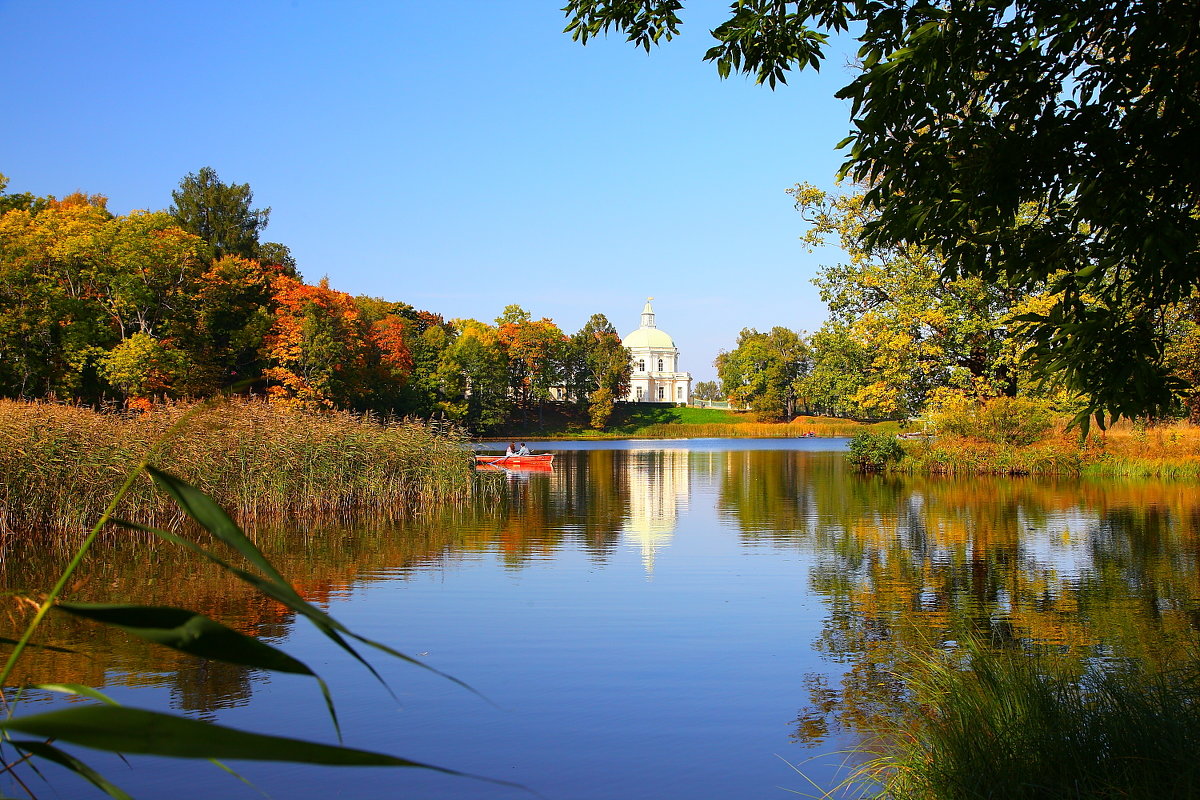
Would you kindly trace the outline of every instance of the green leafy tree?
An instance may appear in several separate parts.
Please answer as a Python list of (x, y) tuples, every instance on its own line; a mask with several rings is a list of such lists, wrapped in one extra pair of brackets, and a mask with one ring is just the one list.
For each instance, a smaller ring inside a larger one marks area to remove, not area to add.
[(605, 427), (615, 407), (615, 401), (627, 394), (632, 373), (631, 355), (615, 328), (603, 314), (594, 314), (578, 333), (572, 336), (565, 349), (565, 360), (567, 364), (564, 375), (568, 395), (577, 399), (587, 408), (592, 427), (598, 429)]
[(478, 432), (491, 430), (506, 422), (512, 412), (512, 403), (508, 391), (508, 360), (495, 328), (478, 320), (455, 320), (453, 325), (458, 334), (445, 350), (438, 371), (438, 376), (447, 396), (443, 408), (451, 418), (462, 422)]
[(186, 354), (172, 346), (142, 332), (137, 332), (123, 340), (100, 360), (100, 372), (105, 379), (128, 398), (146, 398), (159, 394), (175, 394), (178, 388), (187, 384), (187, 376), (192, 366)]
[(9, 193), (5, 191), (9, 182), (9, 178), (0, 172), (0, 216), (11, 210), (23, 210), (32, 213), (36, 213), (47, 205), (48, 198), (40, 198), (29, 192), (17, 193)]
[(715, 381), (700, 381), (694, 386), (692, 394), (695, 399), (709, 401), (721, 401), (726, 399), (724, 394), (721, 391), (719, 383)]
[(872, 355), (865, 344), (857, 340), (846, 326), (833, 322), (828, 322), (809, 338), (810, 354), (810, 370), (800, 383), (809, 413), (858, 418), (869, 417), (877, 404), (865, 391), (872, 383)]
[(736, 402), (749, 407), (766, 420), (788, 420), (796, 415), (798, 404), (802, 398), (803, 378), (809, 368), (808, 348), (802, 336), (783, 327), (776, 327), (766, 334), (752, 329), (745, 329), (740, 333), (734, 351), (720, 353), (714, 362), (726, 394)]
[[(198, 236), (211, 245), (214, 257), (233, 255), (257, 259), (260, 249), (259, 234), (267, 226), (270, 209), (251, 209), (253, 197), (249, 184), (225, 184), (214, 169), (206, 166), (182, 179), (178, 190), (172, 191), (173, 205), (168, 209), (181, 228)], [(277, 259), (282, 253), (272, 252)]]
[(811, 246), (823, 245), (833, 236), (849, 258), (846, 262), (823, 267), (814, 281), (829, 308), (832, 325), (840, 326), (868, 358), (858, 360), (857, 387), (848, 399), (858, 414), (888, 416), (918, 413), (932, 389), (946, 386), (982, 396), (1009, 395), (1032, 389), (1028, 373), (1019, 365), (1028, 348), (1017, 321), (1020, 316), (1054, 301), (1043, 291), (1018, 292), (1007, 286), (990, 284), (975, 276), (946, 278), (942, 255), (911, 244), (894, 247), (873, 246), (865, 239), (865, 229), (878, 215), (866, 205), (862, 194), (832, 195), (805, 184), (790, 190), (809, 226), (802, 239)]
[[(848, 154), (841, 172), (868, 187), (863, 202), (879, 214), (863, 230), (868, 244), (891, 247), (906, 244), (941, 253), (943, 274), (951, 278), (971, 276), (1019, 291), (1049, 283), (1054, 303), (1025, 315), (1037, 368), (1090, 398), (1080, 419), (1158, 413), (1172, 406), (1179, 383), (1165, 355), (1167, 308), (1190, 297), (1200, 283), (1200, 178), (1191, 147), (1200, 117), (1196, 88), (1200, 83), (1200, 6), (1191, 0), (1061, 0), (931, 3), (924, 0), (747, 0), (731, 4), (731, 17), (711, 30), (716, 43), (706, 54), (722, 77), (740, 71), (774, 87), (793, 67), (818, 69), (831, 34), (854, 30), (862, 69), (837, 96), (850, 102), (853, 130), (842, 144)], [(580, 42), (615, 29), (644, 49), (679, 34), (681, 0), (568, 0), (568, 31)]]

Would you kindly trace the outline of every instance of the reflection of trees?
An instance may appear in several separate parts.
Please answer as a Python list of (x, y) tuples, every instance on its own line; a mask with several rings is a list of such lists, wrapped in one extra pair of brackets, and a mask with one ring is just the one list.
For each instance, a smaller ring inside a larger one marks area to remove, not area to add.
[(813, 708), (798, 720), (798, 737), (813, 740), (825, 735), (821, 712), (833, 712), (842, 724), (866, 731), (872, 718), (900, 704), (906, 692), (902, 677), (923, 654), (971, 636), (998, 648), (1048, 649), (1075, 657), (1132, 657), (1163, 665), (1200, 629), (1200, 491), (1188, 485), (1146, 481), (1044, 481), (1015, 479), (858, 476), (808, 453), (770, 451), (726, 453), (719, 503), (727, 518), (735, 519), (746, 544), (805, 548), (817, 556), (809, 578), (814, 591), (825, 598), (828, 616), (816, 647), (848, 670), (836, 693), (815, 678), (809, 685)]
[[(1200, 627), (1200, 548), (1200, 491), (1188, 486), (1147, 482), (1043, 482), (1032, 480), (869, 477), (805, 468), (794, 453), (732, 453), (722, 489), (722, 503), (739, 522), (745, 541), (812, 549), (819, 559), (810, 576), (813, 589), (825, 598), (828, 614), (818, 646), (832, 660), (849, 664), (834, 703), (827, 687), (818, 682), (809, 687), (815, 709), (833, 709), (843, 724), (865, 731), (873, 717), (897, 705), (906, 693), (902, 677), (921, 655), (970, 635), (995, 647), (1054, 650), (1081, 659), (1098, 656), (1134, 657), (1163, 665)], [(802, 738), (820, 738), (824, 726), (810, 713), (797, 720)], [(770, 507), (780, 508), (772, 531)]]
[[(441, 509), (407, 521), (360, 519), (344, 523), (305, 520), (259, 525), (253, 534), (264, 552), (307, 600), (322, 606), (366, 583), (436, 567), (465, 553), (494, 552), (515, 568), (573, 542), (601, 562), (615, 550), (629, 505), (626, 454), (616, 450), (565, 454), (553, 473), (500, 476), (501, 492), (472, 504)], [(91, 685), (154, 685), (168, 688), (175, 706), (202, 714), (247, 702), (259, 675), (243, 668), (195, 659), (133, 641), (120, 631), (52, 613), (39, 630), (38, 641), (80, 651), (73, 654), (42, 650), (26, 650), (13, 682), (53, 680)], [(179, 606), (196, 610), (248, 634), (274, 641), (285, 637), (292, 627), (292, 613), (184, 551), (129, 534), (113, 534), (95, 545), (67, 599)], [(76, 543), (65, 539), (21, 540), (11, 537), (0, 542), (0, 591), (36, 597), (56, 580)], [(28, 619), (27, 611), (10, 602), (4, 635), (15, 635)]]

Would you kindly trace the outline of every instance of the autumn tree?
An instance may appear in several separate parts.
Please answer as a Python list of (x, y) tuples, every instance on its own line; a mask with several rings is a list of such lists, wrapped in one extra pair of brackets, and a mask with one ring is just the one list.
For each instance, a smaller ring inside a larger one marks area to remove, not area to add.
[(265, 340), (265, 354), (269, 365), (264, 374), (268, 378), (270, 395), (279, 400), (314, 408), (353, 407), (363, 399), (370, 346), (369, 327), (351, 296), (329, 288), (327, 279), (316, 286), (308, 285), (289, 277), (279, 277), (274, 282), (276, 311), (271, 328)]
[(621, 338), (604, 314), (594, 314), (580, 330), (571, 337), (564, 350), (564, 381), (568, 397), (575, 399), (588, 413), (592, 428), (602, 429), (610, 418), (617, 402), (628, 394), (632, 372), (631, 353), (622, 344)]
[(540, 415), (546, 401), (551, 400), (551, 388), (563, 383), (562, 365), (567, 336), (549, 319), (533, 320), (530, 314), (519, 306), (509, 305), (496, 321), (498, 328), (498, 338), (507, 355), (509, 370), (509, 387), (518, 408), (525, 414), (536, 407)]
[[(821, 246), (832, 237), (847, 255), (846, 262), (822, 267), (815, 281), (830, 312), (829, 334), (820, 340), (839, 352), (821, 356), (823, 373), (847, 390), (857, 383), (854, 393), (836, 405), (855, 409), (860, 416), (891, 416), (917, 413), (934, 387), (951, 387), (978, 396), (1012, 395), (1031, 388), (1029, 373), (1020, 363), (1029, 346), (1018, 330), (1018, 319), (1054, 303), (1046, 290), (1017, 291), (1008, 286), (988, 284), (976, 276), (946, 278), (943, 254), (913, 245), (882, 247), (869, 243), (864, 232), (878, 214), (866, 205), (863, 194), (834, 195), (800, 184), (790, 191), (809, 226), (802, 239), (811, 246)], [(843, 374), (839, 379), (823, 369), (836, 362)], [(858, 373), (844, 373), (851, 363), (857, 364)]]
[[(191, 362), (195, 322), (194, 294), (204, 266), (203, 241), (179, 229), (165, 213), (138, 212), (116, 217), (106, 210), (102, 196), (75, 194), (60, 201), (49, 197), (40, 211), (12, 210), (0, 217), (0, 332), (5, 348), (0, 374), (7, 394), (18, 396), (61, 395), (92, 400), (115, 386), (106, 385), (97, 367), (106, 352), (139, 332)], [(192, 392), (193, 370), (182, 368), (174, 371), (177, 381), (169, 388), (172, 395)]]

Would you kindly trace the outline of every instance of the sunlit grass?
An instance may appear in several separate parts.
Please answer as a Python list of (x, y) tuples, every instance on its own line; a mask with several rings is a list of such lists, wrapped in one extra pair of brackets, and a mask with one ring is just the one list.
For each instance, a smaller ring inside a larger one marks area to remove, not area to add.
[(902, 471), (939, 474), (1022, 474), (1200, 478), (1200, 428), (1184, 422), (1150, 426), (1123, 422), (1105, 431), (1095, 431), (1084, 441), (1075, 431), (1066, 431), (1064, 419), (1050, 435), (1026, 446), (1006, 445), (966, 436), (941, 436), (930, 440), (905, 443), (906, 457), (899, 467)]
[[(460, 432), (417, 421), (391, 420), (347, 413), (310, 413), (237, 399), (200, 412), (184, 434), (171, 440), (159, 462), (167, 469), (204, 489), (242, 518), (302, 512), (341, 514), (363, 509), (409, 510), (436, 503), (466, 499), (472, 491), (473, 463)], [(131, 463), (138, 463), (153, 442), (185, 409), (167, 405), (139, 415), (100, 413), (89, 409), (55, 404), (0, 401), (0, 531), (78, 530), (95, 517), (113, 495)], [(132, 490), (119, 513), (144, 521), (158, 521), (177, 515), (171, 504), (144, 481)]]

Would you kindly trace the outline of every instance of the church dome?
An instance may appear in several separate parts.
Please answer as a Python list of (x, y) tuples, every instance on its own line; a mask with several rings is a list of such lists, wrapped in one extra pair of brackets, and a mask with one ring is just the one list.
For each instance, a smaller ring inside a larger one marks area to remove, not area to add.
[(669, 334), (662, 330), (657, 328), (655, 322), (655, 316), (649, 298), (642, 312), (641, 327), (627, 335), (622, 342), (623, 346), (632, 350), (649, 348), (660, 349), (674, 349), (675, 345)]
[(675, 346), (671, 337), (662, 329), (642, 327), (632, 332), (623, 339), (622, 344), (628, 349), (647, 348), (661, 349), (662, 348), (673, 349)]

